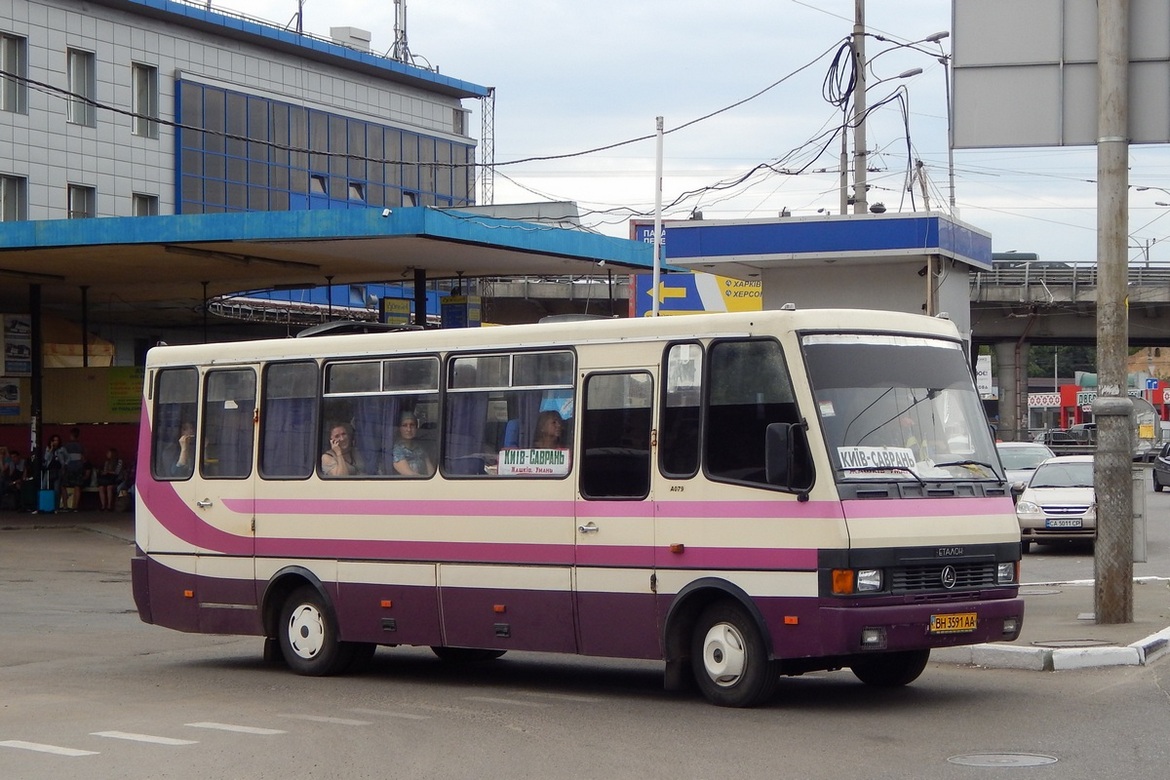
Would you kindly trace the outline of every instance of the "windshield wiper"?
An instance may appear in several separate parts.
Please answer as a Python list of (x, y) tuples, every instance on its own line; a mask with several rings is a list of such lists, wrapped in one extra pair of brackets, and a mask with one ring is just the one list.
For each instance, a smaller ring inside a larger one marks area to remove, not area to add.
[(937, 467), (962, 466), (979, 466), (988, 470), (994, 475), (996, 472), (994, 467), (990, 464), (981, 461), (970, 459), (959, 460), (933, 464)]
[(874, 472), (895, 471), (904, 472), (911, 475), (921, 486), (925, 486), (926, 482), (922, 478), (914, 469), (905, 466), (897, 465), (885, 465), (881, 466), (862, 466), (837, 469), (838, 473), (855, 472)]

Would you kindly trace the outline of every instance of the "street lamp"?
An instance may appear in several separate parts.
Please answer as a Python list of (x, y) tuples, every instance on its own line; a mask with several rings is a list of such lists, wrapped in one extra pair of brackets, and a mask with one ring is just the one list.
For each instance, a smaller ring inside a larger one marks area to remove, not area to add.
[(949, 205), (951, 216), (956, 218), (955, 188), (953, 122), (953, 112), (950, 82), (952, 70), (950, 66), (951, 62), (951, 57), (943, 51), (941, 41), (949, 37), (949, 31), (939, 31), (927, 37), (925, 42), (936, 43), (939, 47), (940, 55), (936, 60), (944, 66), (944, 78), (946, 105), (947, 129)]

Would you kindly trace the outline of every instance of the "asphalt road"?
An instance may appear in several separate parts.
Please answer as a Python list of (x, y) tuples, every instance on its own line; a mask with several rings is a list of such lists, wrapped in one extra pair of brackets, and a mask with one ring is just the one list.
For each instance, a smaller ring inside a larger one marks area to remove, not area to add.
[[(725, 710), (708, 705), (697, 696), (665, 693), (659, 664), (518, 653), (478, 666), (447, 666), (425, 650), (380, 649), (369, 671), (348, 678), (304, 678), (262, 663), (260, 639), (187, 635), (139, 623), (132, 605), (128, 571), (130, 545), (110, 536), (75, 529), (0, 531), (0, 619), (4, 628), (0, 670), (0, 778), (49, 778), (333, 778), (691, 778), (760, 777), (975, 778), (1010, 774), (1014, 778), (1161, 778), (1170, 760), (1170, 663), (1046, 673), (931, 664), (919, 680), (905, 689), (883, 690), (864, 686), (846, 671), (783, 680), (775, 700), (755, 710)], [(1083, 564), (1075, 554), (1041, 549), (1028, 564), (1075, 569)], [(1163, 566), (1170, 550), (1159, 542), (1157, 553)]]

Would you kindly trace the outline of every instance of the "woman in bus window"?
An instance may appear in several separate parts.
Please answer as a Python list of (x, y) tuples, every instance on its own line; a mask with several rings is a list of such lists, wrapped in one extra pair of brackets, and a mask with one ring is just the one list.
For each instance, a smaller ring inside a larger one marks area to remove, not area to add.
[(540, 413), (537, 421), (536, 430), (532, 446), (539, 449), (564, 448), (564, 421), (557, 411), (545, 411)]
[(401, 475), (416, 476), (430, 476), (434, 471), (433, 462), (428, 452), (416, 439), (419, 427), (417, 418), (413, 412), (407, 411), (402, 414), (398, 428), (398, 436), (392, 451), (393, 466), (396, 473)]
[(337, 423), (330, 427), (329, 443), (331, 447), (321, 455), (321, 471), (323, 477), (339, 477), (359, 475), (365, 473), (360, 454), (354, 447), (353, 427), (348, 423)]

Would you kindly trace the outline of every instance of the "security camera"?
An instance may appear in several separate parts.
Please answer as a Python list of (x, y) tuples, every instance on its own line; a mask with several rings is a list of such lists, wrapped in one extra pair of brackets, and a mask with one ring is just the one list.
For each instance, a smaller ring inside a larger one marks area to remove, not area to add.
[(389, 208), (384, 208), (381, 213), (381, 216), (384, 218), (388, 217), (392, 214), (392, 210)]

